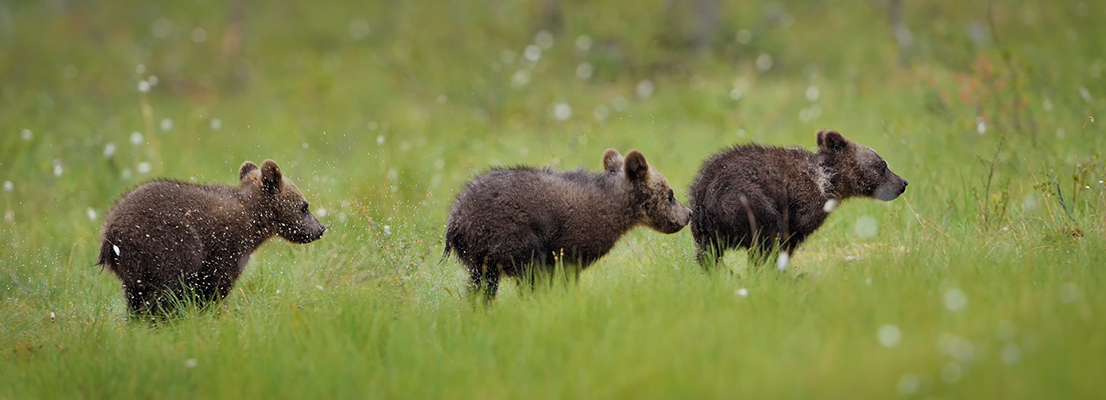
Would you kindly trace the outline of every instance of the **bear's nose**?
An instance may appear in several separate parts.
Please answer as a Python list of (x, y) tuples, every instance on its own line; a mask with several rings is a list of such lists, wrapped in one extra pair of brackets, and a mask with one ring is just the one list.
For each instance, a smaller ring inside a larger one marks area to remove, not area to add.
[(904, 187), (908, 186), (909, 183), (907, 179), (906, 181), (904, 178)]

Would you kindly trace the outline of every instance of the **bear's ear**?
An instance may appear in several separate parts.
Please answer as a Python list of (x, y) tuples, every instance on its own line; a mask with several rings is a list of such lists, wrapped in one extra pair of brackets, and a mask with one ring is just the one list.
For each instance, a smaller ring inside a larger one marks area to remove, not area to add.
[(641, 181), (643, 182), (647, 180), (649, 176), (649, 166), (643, 154), (637, 150), (633, 150), (625, 156), (624, 165), (626, 174), (630, 181), (634, 182)]
[(280, 192), (282, 188), (282, 174), (277, 163), (272, 160), (266, 160), (261, 167), (262, 188), (264, 192), (275, 194)]
[(825, 149), (831, 152), (836, 152), (844, 150), (848, 147), (848, 140), (843, 137), (837, 130), (822, 130), (817, 133), (817, 144), (820, 149)]
[(603, 166), (605, 171), (609, 173), (618, 173), (622, 168), (624, 160), (621, 154), (617, 151), (613, 149), (607, 149), (603, 156)]
[(250, 161), (246, 161), (240, 168), (239, 177), (241, 182), (251, 178), (251, 175), (255, 175), (258, 179), (260, 176), (260, 171), (258, 166), (254, 163)]

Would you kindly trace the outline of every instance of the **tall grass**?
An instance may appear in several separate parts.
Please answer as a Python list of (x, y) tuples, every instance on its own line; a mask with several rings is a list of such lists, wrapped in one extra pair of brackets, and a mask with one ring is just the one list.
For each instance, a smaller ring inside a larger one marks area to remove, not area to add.
[[(914, 39), (904, 68), (882, 3), (720, 4), (716, 37), (707, 52), (688, 47), (696, 15), (672, 2), (560, 4), (560, 23), (546, 1), (499, 4), (460, 1), (440, 4), (330, 2), (249, 4), (238, 27), (228, 3), (0, 4), (0, 181), (11, 182), (0, 191), (0, 398), (87, 397), (627, 397), (1092, 398), (1104, 396), (1104, 246), (1106, 168), (1099, 153), (1106, 145), (1098, 114), (1103, 108), (1102, 31), (1092, 18), (1106, 11), (1097, 2), (996, 2), (986, 5), (910, 1), (902, 13)], [(640, 149), (683, 198), (703, 158), (729, 145), (752, 142), (812, 148), (818, 128), (834, 128), (877, 151), (912, 185), (895, 202), (849, 201), (798, 251), (786, 272), (748, 267), (742, 254), (728, 255), (720, 271), (705, 274), (694, 261), (691, 236), (634, 230), (574, 284), (545, 286), (534, 293), (505, 283), (495, 304), (483, 309), (463, 299), (465, 274), (457, 260), (439, 261), (447, 209), (464, 181), (498, 163), (598, 169), (604, 148)], [(218, 306), (153, 325), (128, 319), (119, 285), (111, 273), (93, 266), (103, 217), (120, 194), (152, 177), (231, 183), (242, 161), (278, 160), (329, 229), (321, 241), (303, 246), (273, 240), (256, 253), (232, 295)], [(543, 28), (555, 39), (537, 61), (524, 61), (525, 51)], [(225, 43), (237, 28), (242, 32), (240, 51)], [(565, 121), (552, 113), (559, 102), (573, 109)], [(576, 76), (582, 62), (593, 68), (587, 80)], [(771, 69), (757, 68), (760, 55), (772, 56)], [(649, 96), (638, 96), (644, 80), (654, 87)], [(745, 44), (734, 39), (742, 28), (750, 34)]]

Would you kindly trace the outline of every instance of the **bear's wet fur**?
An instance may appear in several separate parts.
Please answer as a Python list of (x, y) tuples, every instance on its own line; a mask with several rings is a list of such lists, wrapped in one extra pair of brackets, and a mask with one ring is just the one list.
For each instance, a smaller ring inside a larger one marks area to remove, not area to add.
[(267, 159), (260, 168), (249, 160), (240, 167), (239, 186), (205, 185), (169, 180), (162, 180), (145, 183), (122, 196), (106, 217), (101, 236), (102, 241), (97, 265), (110, 269), (121, 281), (130, 310), (137, 314), (168, 314), (180, 300), (193, 299), (202, 305), (225, 298), (244, 269), (252, 252), (270, 237), (278, 235), (293, 243), (308, 243), (320, 238), (326, 229), (310, 212), (308, 204), (295, 184), (283, 176), (278, 165)]
[(533, 286), (533, 273), (549, 274), (558, 262), (582, 269), (608, 253), (622, 235), (637, 225), (644, 225), (663, 233), (676, 233), (689, 222), (691, 211), (675, 199), (666, 179), (648, 164), (642, 153), (633, 149), (624, 159), (616, 150), (610, 149), (603, 154), (604, 171), (596, 173), (581, 169), (564, 172), (527, 167), (494, 168), (469, 182), (453, 204), (447, 223), (444, 259), (452, 252), (464, 263), (470, 275), (470, 295), (482, 290), (484, 298), (491, 301), (495, 296), (501, 274), (517, 278), (527, 278)]
[(751, 261), (755, 264), (764, 263), (773, 252), (782, 251), (791, 254), (811, 234), (821, 226), (834, 207), (841, 201), (855, 197), (865, 197), (888, 201), (895, 199), (904, 192), (908, 182), (888, 169), (886, 161), (871, 149), (848, 140), (835, 130), (822, 130), (817, 133), (818, 153), (812, 153), (800, 148), (783, 148), (749, 144), (732, 147), (710, 157), (703, 164), (689, 191), (689, 205), (694, 213), (689, 227), (697, 247), (696, 258), (705, 267), (714, 266), (727, 249), (748, 248)]

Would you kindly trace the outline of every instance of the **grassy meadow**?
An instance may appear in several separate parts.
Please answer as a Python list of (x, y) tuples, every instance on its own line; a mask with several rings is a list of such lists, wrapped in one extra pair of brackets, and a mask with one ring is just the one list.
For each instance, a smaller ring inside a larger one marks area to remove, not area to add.
[[(974, 398), (1106, 398), (1106, 169), (1104, 165), (1106, 102), (1106, 3), (1090, 1), (867, 1), (845, 2), (578, 1), (320, 2), (32, 2), (0, 1), (0, 398)], [(574, 284), (555, 284), (532, 293), (505, 282), (492, 307), (474, 307), (463, 297), (466, 275), (456, 258), (440, 262), (447, 211), (465, 181), (497, 164), (599, 169), (604, 149), (639, 150), (669, 180), (682, 202), (703, 158), (730, 145), (752, 142), (813, 149), (817, 129), (832, 128), (880, 153), (911, 185), (895, 201), (853, 200), (843, 203), (793, 257), (789, 269), (749, 268), (743, 253), (730, 252), (721, 271), (706, 273), (694, 262), (694, 244), (686, 229), (672, 236), (635, 228)], [(120, 194), (154, 177), (234, 184), (241, 163), (272, 158), (296, 182), (328, 230), (321, 240), (304, 246), (273, 239), (256, 253), (230, 297), (219, 305), (153, 325), (129, 319), (118, 280), (94, 265), (103, 218)]]

